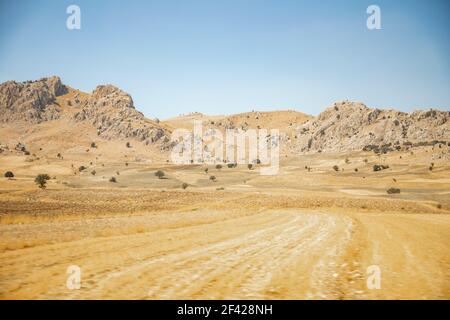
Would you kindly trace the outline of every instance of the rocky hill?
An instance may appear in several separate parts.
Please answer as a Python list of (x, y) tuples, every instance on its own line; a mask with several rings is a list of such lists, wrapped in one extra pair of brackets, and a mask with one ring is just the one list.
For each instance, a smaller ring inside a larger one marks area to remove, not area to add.
[(143, 114), (135, 109), (131, 96), (118, 88), (111, 85), (100, 85), (92, 93), (87, 94), (63, 85), (59, 77), (51, 77), (33, 81), (20, 82), (10, 81), (0, 84), (0, 122), (18, 125), (22, 123), (41, 124), (52, 120), (57, 128), (60, 123), (61, 130), (67, 130), (67, 120), (75, 128), (89, 123), (96, 132), (97, 136), (107, 140), (124, 139), (133, 139), (146, 144), (157, 144), (163, 150), (170, 150), (169, 132), (154, 120), (146, 119)]
[(361, 150), (381, 152), (413, 146), (449, 143), (450, 139), (450, 112), (437, 110), (419, 111), (408, 113), (392, 110), (370, 109), (362, 103), (344, 101), (336, 103), (313, 119), (296, 128), (296, 137), (291, 146), (291, 150), (296, 153), (325, 151), (338, 151)]
[(37, 123), (50, 120), (59, 119), (61, 108), (56, 102), (56, 97), (67, 93), (67, 88), (63, 85), (58, 77), (42, 78), (37, 81), (30, 81), (22, 82), (8, 81), (0, 85), (0, 122), (23, 121)]
[[(170, 135), (173, 130), (179, 128), (192, 128), (193, 120), (201, 120), (205, 129), (212, 128), (223, 131), (227, 129), (279, 129), (282, 153), (300, 154), (313, 152), (368, 151), (383, 152), (404, 149), (414, 146), (445, 144), (450, 143), (450, 111), (431, 110), (406, 113), (394, 110), (370, 109), (362, 103), (345, 101), (335, 103), (316, 117), (310, 116), (293, 110), (266, 112), (255, 111), (226, 116), (208, 116), (197, 112), (163, 121), (149, 119), (136, 109), (130, 95), (113, 85), (100, 85), (91, 93), (85, 93), (65, 86), (57, 76), (33, 81), (20, 82), (8, 81), (0, 85), (0, 127), (2, 136), (8, 136), (15, 132), (14, 137), (31, 141), (30, 137), (40, 137), (40, 141), (55, 141), (59, 139), (62, 143), (70, 140), (71, 149), (81, 141), (76, 139), (82, 133), (86, 134), (84, 143), (95, 138), (113, 142), (130, 139), (145, 147), (150, 145), (163, 152), (171, 149), (173, 145), (170, 140)], [(11, 141), (15, 145), (18, 141)]]

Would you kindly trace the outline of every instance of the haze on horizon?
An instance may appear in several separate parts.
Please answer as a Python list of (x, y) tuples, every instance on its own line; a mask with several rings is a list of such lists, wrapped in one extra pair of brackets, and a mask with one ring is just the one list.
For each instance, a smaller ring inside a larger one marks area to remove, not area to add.
[[(0, 82), (11, 80), (23, 81), (57, 74), (65, 84), (89, 93), (97, 84), (111, 83), (130, 93), (137, 108), (149, 117), (166, 118), (195, 111), (210, 114), (227, 114), (258, 110), (292, 109), (315, 115), (335, 101), (347, 99), (361, 101), (371, 107), (394, 108), (404, 111), (431, 107), (450, 111), (450, 3), (444, 0), (399, 2), (354, 0), (339, 3), (335, 1), (242, 1), (134, 1), (125, 3), (121, 1), (19, 1), (0, 2)], [(66, 25), (66, 9), (71, 3), (81, 7), (81, 30), (67, 30)], [(382, 29), (370, 31), (366, 28), (367, 6), (377, 4), (381, 9)]]

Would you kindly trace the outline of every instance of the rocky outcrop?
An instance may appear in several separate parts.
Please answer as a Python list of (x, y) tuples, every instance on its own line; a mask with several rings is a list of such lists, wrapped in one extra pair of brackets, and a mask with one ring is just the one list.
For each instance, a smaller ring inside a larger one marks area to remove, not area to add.
[(163, 143), (163, 149), (168, 147), (169, 138), (164, 129), (155, 121), (146, 119), (143, 114), (135, 109), (131, 96), (113, 85), (101, 85), (96, 88), (82, 106), (80, 111), (76, 112), (74, 116), (75, 121), (89, 121), (97, 129), (98, 135), (107, 139), (126, 138), (130, 138), (145, 142), (147, 144), (151, 144), (158, 142)]
[(292, 147), (295, 152), (339, 151), (360, 150), (372, 146), (377, 149), (387, 146), (397, 149), (409, 144), (442, 141), (450, 141), (450, 125), (449, 120), (450, 112), (433, 110), (408, 113), (401, 112), (394, 110), (382, 110), (369, 108), (361, 103), (344, 101), (339, 102), (328, 108), (317, 117), (302, 125), (297, 127), (296, 140)]
[(60, 78), (56, 77), (50, 77), (34, 81), (18, 82), (12, 81), (8, 81), (0, 85), (0, 122), (25, 121), (36, 123), (56, 119), (60, 117), (60, 108), (56, 103), (56, 97), (67, 92), (66, 88), (61, 82)]

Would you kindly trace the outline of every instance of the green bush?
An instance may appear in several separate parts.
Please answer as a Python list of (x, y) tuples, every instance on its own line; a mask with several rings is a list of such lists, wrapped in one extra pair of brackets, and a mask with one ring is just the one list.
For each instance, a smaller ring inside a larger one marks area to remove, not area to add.
[(4, 177), (9, 178), (9, 179), (14, 177), (14, 176), (13, 172), (9, 171), (7, 171), (4, 175)]
[(390, 194), (400, 194), (401, 190), (400, 192), (400, 189), (396, 188), (391, 188), (387, 190), (387, 193)]
[(50, 180), (50, 176), (47, 174), (38, 174), (40, 175), (36, 176), (35, 181), (34, 179), (35, 183), (40, 187), (38, 188), (44, 189), (46, 186), (47, 181)]
[(377, 164), (373, 166), (373, 171), (377, 172), (378, 171), (384, 170), (389, 168), (389, 166), (387, 165), (377, 165)]
[(163, 171), (159, 170), (155, 172), (155, 176), (156, 176), (160, 179), (162, 179), (165, 175), (165, 173)]

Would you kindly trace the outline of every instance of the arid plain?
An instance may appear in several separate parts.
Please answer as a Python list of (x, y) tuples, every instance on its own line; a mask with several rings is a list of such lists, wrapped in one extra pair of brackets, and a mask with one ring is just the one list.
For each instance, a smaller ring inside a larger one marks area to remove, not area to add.
[[(33, 124), (8, 122), (1, 124), (0, 182), (0, 299), (374, 299), (450, 299), (450, 179), (449, 146), (445, 143), (424, 144), (382, 152), (356, 150), (294, 153), (282, 148), (279, 172), (276, 176), (259, 175), (259, 165), (216, 166), (203, 164), (172, 165), (160, 146), (139, 142), (129, 136), (113, 138), (98, 132), (82, 121), (75, 123), (63, 118)], [(77, 265), (81, 270), (81, 289), (72, 290), (67, 287), (67, 267)], [(79, 110), (67, 110), (78, 93), (72, 89), (56, 98), (64, 114), (78, 114)], [(308, 122), (310, 118), (294, 112), (280, 112), (269, 117), (292, 125), (291, 121)], [(374, 265), (381, 269), (381, 288), (367, 288), (367, 268)], [(151, 122), (168, 130), (185, 124), (188, 118), (180, 118)], [(41, 172), (50, 176), (45, 189), (38, 188), (34, 181)], [(276, 127), (282, 124), (265, 122), (261, 126)], [(14, 172), (14, 178), (2, 177), (6, 171)], [(159, 169), (166, 175), (161, 179), (154, 175)], [(400, 193), (386, 193), (390, 188), (398, 189)], [(374, 171), (377, 165), (385, 165), (384, 170)]]

